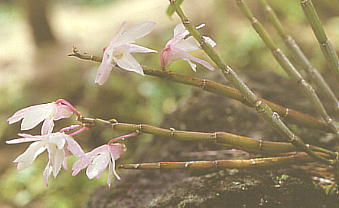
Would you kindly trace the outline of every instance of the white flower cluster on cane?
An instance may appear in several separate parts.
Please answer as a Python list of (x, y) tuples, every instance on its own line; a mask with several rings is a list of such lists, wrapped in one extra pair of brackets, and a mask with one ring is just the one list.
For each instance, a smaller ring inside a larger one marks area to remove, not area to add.
[(18, 163), (17, 168), (19, 170), (29, 167), (37, 157), (47, 149), (48, 155), (48, 162), (43, 174), (45, 180), (45, 184), (48, 185), (48, 179), (51, 174), (56, 177), (62, 166), (67, 169), (67, 156), (71, 153), (80, 157), (83, 152), (78, 143), (73, 139), (71, 135), (68, 135), (62, 132), (58, 132), (52, 133), (54, 125), (54, 120), (58, 120), (63, 118), (67, 118), (71, 116), (73, 112), (80, 115), (71, 104), (61, 98), (55, 102), (28, 107), (18, 111), (7, 120), (11, 124), (20, 121), (22, 118), (21, 130), (28, 130), (33, 128), (43, 121), (41, 135), (34, 136), (29, 134), (24, 134), (22, 133), (18, 134), (21, 138), (6, 141), (7, 144), (14, 144), (26, 142), (33, 142), (26, 150), (26, 151), (17, 157), (14, 162)]
[[(201, 49), (198, 43), (193, 37), (189, 35), (189, 32), (185, 28), (183, 24), (177, 24), (174, 30), (174, 35), (172, 39), (168, 41), (164, 48), (163, 48), (161, 52), (160, 59), (161, 67), (165, 67), (169, 65), (173, 62), (177, 60), (182, 59), (188, 62), (193, 71), (196, 71), (196, 65), (192, 61), (200, 64), (208, 69), (213, 71), (214, 67), (207, 62), (191, 55), (187, 52), (190, 52)], [(216, 44), (210, 37), (203, 36), (204, 41), (211, 46), (214, 47)], [(205, 25), (203, 24), (199, 26), (198, 25), (197, 30)]]
[(157, 51), (150, 49), (134, 44), (135, 40), (143, 37), (149, 34), (152, 30), (155, 24), (154, 22), (146, 22), (135, 26), (126, 31), (125, 32), (126, 23), (124, 22), (116, 34), (112, 39), (108, 47), (104, 50), (103, 59), (98, 69), (95, 81), (96, 84), (103, 85), (108, 78), (110, 73), (115, 65), (117, 65), (121, 68), (129, 71), (133, 71), (142, 75), (144, 74), (141, 66), (135, 58), (130, 53), (146, 53), (157, 52)]

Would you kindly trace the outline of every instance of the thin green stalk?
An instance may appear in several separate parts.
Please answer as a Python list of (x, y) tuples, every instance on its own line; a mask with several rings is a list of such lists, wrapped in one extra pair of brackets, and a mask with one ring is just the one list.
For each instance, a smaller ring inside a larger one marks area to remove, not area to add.
[(163, 162), (149, 163), (127, 164), (121, 164), (118, 168), (127, 169), (192, 169), (215, 168), (260, 168), (275, 167), (285, 165), (289, 165), (306, 162), (312, 161), (311, 157), (304, 153), (298, 153), (289, 156), (277, 157), (260, 158), (241, 160), (225, 160), (203, 161), (198, 161), (176, 162)]
[(315, 35), (319, 43), (322, 52), (327, 61), (327, 63), (329, 67), (338, 81), (339, 81), (339, 62), (338, 57), (332, 44), (329, 39), (328, 39), (315, 9), (311, 0), (300, 0), (300, 3), (308, 20)]
[(183, 24), (193, 37), (197, 40), (201, 47), (205, 52), (216, 64), (223, 73), (226, 79), (230, 81), (234, 87), (238, 89), (241, 93), (252, 105), (263, 118), (269, 123), (281, 134), (286, 137), (289, 142), (293, 144), (296, 148), (306, 152), (312, 157), (316, 159), (325, 163), (332, 163), (332, 162), (310, 150), (308, 146), (297, 136), (284, 124), (280, 118), (279, 114), (277, 112), (273, 112), (271, 108), (257, 97), (231, 68), (223, 62), (219, 55), (214, 51), (213, 47), (208, 44), (196, 28), (190, 24), (190, 22), (184, 13), (180, 6), (176, 5), (174, 0), (170, 0), (170, 2), (174, 7)]
[[(163, 79), (172, 81), (188, 85), (199, 87), (206, 91), (219, 95), (233, 99), (237, 100), (251, 107), (252, 105), (248, 100), (244, 98), (238, 90), (230, 87), (216, 82), (205, 79), (201, 79), (168, 71), (152, 69), (152, 68), (143, 65), (144, 73), (147, 75), (158, 77)], [(282, 118), (288, 121), (308, 128), (317, 129), (333, 133), (332, 129), (330, 129), (326, 123), (315, 118), (307, 114), (291, 109), (282, 106), (274, 103), (270, 101), (260, 98), (264, 102), (271, 107), (273, 111), (277, 112)], [(99, 56), (81, 54), (76, 50), (68, 56), (73, 56), (85, 60), (89, 60), (97, 62), (101, 62), (103, 57)]]
[[(83, 124), (90, 127), (98, 126), (111, 128), (114, 130), (126, 132), (131, 132), (136, 131), (140, 133), (144, 133), (151, 134), (157, 136), (165, 136), (176, 139), (184, 141), (208, 141), (213, 142), (219, 144), (223, 146), (226, 145), (233, 148), (242, 150), (253, 153), (268, 154), (276, 154), (296, 151), (296, 148), (292, 144), (283, 142), (275, 142), (260, 140), (248, 137), (237, 135), (225, 132), (219, 132), (207, 133), (203, 132), (183, 131), (172, 129), (174, 128), (167, 129), (145, 124), (139, 124), (119, 123), (116, 119), (108, 120), (89, 118), (79, 118), (79, 121)], [(310, 150), (324, 153), (332, 157), (336, 157), (336, 153), (326, 149), (310, 145), (307, 145)]]
[(266, 47), (270, 49), (273, 55), (276, 60), (293, 81), (298, 84), (298, 85), (312, 104), (312, 105), (318, 113), (335, 133), (335, 134), (339, 135), (339, 132), (334, 122), (327, 113), (327, 112), (311, 85), (307, 83), (289, 60), (285, 55), (280, 48), (279, 49), (273, 40), (262, 25), (254, 16), (249, 8), (243, 0), (236, 0), (239, 7), (244, 14), (249, 20), (252, 24), (253, 27), (263, 41), (265, 43)]
[(294, 57), (301, 63), (303, 68), (312, 82), (318, 89), (322, 93), (326, 96), (329, 101), (331, 101), (333, 107), (336, 111), (339, 110), (339, 102), (335, 95), (321, 75), (316, 68), (312, 65), (291, 35), (285, 30), (279, 19), (274, 11), (271, 7), (266, 0), (259, 0), (260, 5), (262, 6), (267, 14), (269, 20), (277, 31), (279, 35), (284, 41), (286, 45), (292, 53), (293, 57)]

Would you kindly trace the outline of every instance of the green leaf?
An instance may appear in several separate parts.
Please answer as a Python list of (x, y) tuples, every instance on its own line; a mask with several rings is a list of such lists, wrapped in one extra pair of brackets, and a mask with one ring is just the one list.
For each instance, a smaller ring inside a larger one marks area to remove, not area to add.
[[(166, 14), (170, 17), (174, 14), (175, 10), (172, 5), (169, 5), (166, 11)], [(179, 6), (183, 3), (184, 0), (176, 0), (175, 3), (176, 4)]]

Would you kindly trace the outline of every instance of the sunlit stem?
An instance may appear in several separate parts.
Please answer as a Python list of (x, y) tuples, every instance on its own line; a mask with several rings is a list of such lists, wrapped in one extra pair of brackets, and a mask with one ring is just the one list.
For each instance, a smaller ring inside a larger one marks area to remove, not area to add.
[(135, 132), (125, 135), (114, 138), (109, 141), (108, 144), (110, 144), (117, 141), (127, 139), (125, 138), (135, 137), (139, 135), (139, 132)]
[(288, 75), (299, 87), (312, 104), (313, 107), (335, 133), (335, 134), (339, 135), (339, 131), (336, 126), (334, 120), (329, 116), (327, 112), (312, 86), (304, 79), (294, 66), (285, 55), (281, 49), (277, 47), (276, 43), (273, 40), (269, 34), (262, 25), (259, 20), (255, 18), (250, 9), (243, 0), (236, 0), (238, 6), (243, 13), (248, 19), (257, 33), (265, 44), (267, 48), (271, 50), (273, 56), (280, 65)]
[(88, 127), (84, 127), (76, 131), (69, 134), (70, 136), (74, 136), (83, 132), (85, 132), (83, 131), (90, 129)]
[[(193, 77), (176, 73), (175, 72), (153, 69), (147, 66), (143, 66), (144, 74), (157, 77), (164, 79), (184, 84), (198, 87), (206, 91), (222, 96), (237, 100), (251, 107), (253, 106), (248, 100), (244, 98), (238, 90), (228, 86), (210, 80)], [(313, 128), (334, 133), (332, 129), (328, 127), (326, 123), (315, 118), (307, 114), (284, 107), (280, 105), (267, 100), (261, 98), (260, 100), (268, 105), (284, 119), (290, 122), (309, 128)], [(102, 58), (101, 56), (96, 56), (92, 55), (80, 54), (76, 49), (76, 53), (69, 54), (69, 56), (73, 56), (84, 60), (88, 60), (97, 62), (101, 62)]]
[[(154, 135), (159, 136), (168, 136), (168, 137), (184, 141), (208, 141), (216, 143), (223, 146), (225, 145), (229, 148), (232, 148), (242, 150), (253, 153), (267, 154), (271, 155), (280, 153), (291, 152), (296, 151), (296, 149), (291, 143), (281, 142), (275, 142), (260, 140), (252, 138), (224, 132), (205, 133), (205, 132), (182, 131), (173, 129), (174, 128), (166, 129), (146, 124), (138, 124), (120, 123), (115, 119), (111, 121), (101, 119), (87, 118), (82, 118), (78, 121), (85, 125), (98, 126), (110, 128), (114, 130), (125, 132), (137, 131), (140, 133), (145, 133)], [(334, 158), (337, 156), (336, 153), (326, 149), (310, 145), (306, 147), (313, 151), (322, 152)]]
[(310, 62), (294, 39), (284, 28), (282, 24), (276, 14), (272, 8), (267, 2), (266, 0), (259, 0), (260, 5), (263, 7), (267, 14), (269, 20), (277, 31), (279, 35), (284, 41), (286, 45), (292, 53), (293, 57), (301, 63), (303, 68), (312, 82), (318, 89), (322, 93), (330, 100), (332, 104), (332, 108), (335, 110), (339, 110), (339, 102), (335, 95), (320, 73), (318, 71)]
[[(338, 81), (339, 81), (339, 62), (338, 57), (334, 48), (332, 44), (329, 39), (328, 39), (324, 30), (322, 24), (316, 11), (311, 0), (300, 0), (301, 5), (314, 33), (319, 43), (322, 52), (327, 61), (327, 63), (329, 67)], [(335, 4), (335, 1), (332, 2)]]
[(123, 164), (119, 166), (119, 168), (128, 169), (192, 169), (215, 168), (260, 168), (281, 166), (285, 165), (289, 165), (306, 162), (312, 161), (311, 157), (305, 153), (300, 152), (289, 156), (278, 157), (258, 158), (254, 159), (238, 160), (225, 160), (203, 161), (198, 161), (176, 162), (165, 162), (147, 163), (127, 164)]
[(81, 116), (81, 113), (75, 109), (75, 107), (70, 103), (66, 100), (64, 99), (59, 99), (56, 101), (54, 102), (58, 104), (60, 103), (65, 105), (69, 107), (71, 111), (73, 111), (78, 117)]
[(331, 164), (332, 162), (314, 152), (297, 136), (282, 122), (278, 113), (273, 111), (268, 105), (260, 100), (249, 88), (233, 70), (230, 66), (226, 65), (221, 58), (216, 52), (212, 46), (208, 44), (202, 36), (200, 32), (192, 25), (191, 25), (189, 20), (181, 8), (181, 7), (175, 4), (175, 0), (170, 0), (171, 5), (174, 7), (177, 14), (180, 18), (183, 24), (193, 37), (197, 40), (201, 47), (205, 52), (214, 62), (217, 65), (224, 75), (224, 77), (230, 81), (252, 105), (252, 107), (256, 109), (259, 115), (260, 115), (276, 130), (298, 149), (306, 152), (312, 157), (327, 164)]

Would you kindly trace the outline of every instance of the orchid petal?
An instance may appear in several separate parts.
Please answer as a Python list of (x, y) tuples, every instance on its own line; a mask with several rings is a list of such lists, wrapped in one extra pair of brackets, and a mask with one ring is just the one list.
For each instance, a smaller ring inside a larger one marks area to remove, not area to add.
[(48, 181), (49, 177), (52, 172), (52, 168), (49, 162), (48, 162), (43, 173), (44, 178), (45, 186), (48, 186)]
[(57, 149), (54, 153), (52, 159), (53, 175), (55, 177), (56, 177), (60, 170), (63, 162), (64, 162), (65, 157), (65, 153), (64, 150)]
[(43, 142), (34, 142), (27, 148), (25, 152), (18, 156), (13, 162), (17, 162), (18, 163), (17, 168), (19, 170), (26, 168), (31, 165), (38, 155), (40, 155), (44, 150), (45, 152), (46, 147)]
[(113, 58), (112, 55), (109, 54), (108, 49), (106, 49), (103, 56), (103, 59), (98, 69), (96, 76), (95, 83), (100, 84), (98, 85), (103, 85), (107, 80), (112, 70), (115, 65), (115, 64), (111, 63), (113, 62)]
[(67, 147), (70, 152), (77, 157), (80, 158), (85, 155), (85, 154), (80, 145), (70, 136), (66, 136), (66, 140), (68, 145)]
[(128, 44), (126, 47), (127, 52), (130, 53), (152, 53), (152, 52), (156, 53), (158, 51), (154, 50), (148, 48), (133, 44)]
[(87, 175), (89, 179), (91, 179), (99, 175), (107, 166), (110, 160), (110, 154), (107, 152), (103, 152), (93, 158), (92, 161), (92, 163), (87, 167), (86, 174)]
[(20, 134), (18, 135), (24, 137), (22, 138), (14, 139), (6, 141), (6, 144), (16, 144), (26, 142), (32, 142), (39, 141), (43, 138), (40, 136), (36, 136), (28, 135), (31, 137), (26, 136), (29, 134)]
[(195, 57), (187, 53), (183, 53), (181, 54), (183, 58), (193, 61), (200, 64), (201, 65), (212, 71), (213, 71), (216, 69), (207, 62), (201, 59)]
[(51, 103), (47, 103), (49, 104), (42, 104), (34, 106), (28, 112), (27, 110), (23, 116), (23, 120), (21, 124), (21, 130), (28, 130), (33, 128), (36, 126), (45, 119), (49, 117), (51, 114), (53, 110), (53, 105), (52, 107)]
[(129, 53), (125, 52), (121, 58), (119, 59), (117, 59), (117, 65), (122, 68), (129, 71), (133, 71), (142, 75), (144, 75), (143, 70), (141, 66), (133, 56)]
[(155, 22), (144, 22), (144, 23), (136, 25), (131, 28), (122, 34), (120, 39), (115, 42), (114, 45), (115, 47), (123, 45), (128, 43), (132, 43), (137, 39), (141, 38), (147, 35), (152, 31), (154, 26), (155, 26)]
[(196, 64), (192, 63), (191, 61), (187, 59), (182, 59), (186, 61), (187, 61), (190, 66), (195, 73), (196, 71)]
[(197, 41), (191, 36), (175, 45), (175, 47), (180, 49), (186, 52), (190, 52), (196, 50), (201, 49)]
[(120, 155), (126, 151), (126, 149), (125, 145), (118, 143), (113, 143), (108, 146), (108, 150), (111, 155), (111, 158), (112, 156), (113, 160), (116, 160), (120, 158)]
[(78, 174), (81, 170), (85, 168), (91, 163), (90, 159), (86, 156), (81, 157), (78, 161), (77, 161), (73, 164), (72, 169), (73, 173), (72, 171), (72, 176), (74, 176)]
[(54, 144), (56, 145), (58, 149), (63, 149), (65, 144), (67, 135), (63, 133), (57, 132), (58, 133), (53, 133), (48, 135), (48, 141), (50, 144)]
[(43, 135), (47, 134), (52, 133), (54, 126), (54, 122), (52, 118), (48, 118), (44, 120), (41, 131), (41, 135)]
[(56, 110), (57, 108), (56, 114), (57, 115), (53, 116), (53, 120), (58, 120), (64, 118), (69, 118), (73, 113), (69, 107), (65, 105), (60, 104), (56, 104)]

